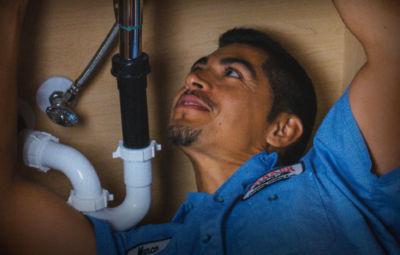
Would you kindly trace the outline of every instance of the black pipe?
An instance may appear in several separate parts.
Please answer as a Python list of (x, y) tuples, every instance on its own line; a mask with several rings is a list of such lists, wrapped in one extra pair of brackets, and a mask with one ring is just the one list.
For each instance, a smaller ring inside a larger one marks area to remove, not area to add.
[(134, 59), (126, 59), (117, 54), (112, 59), (112, 68), (111, 72), (117, 79), (120, 98), (121, 115), (122, 123), (123, 143), (125, 147), (135, 149), (147, 147), (150, 144), (148, 122), (147, 99), (146, 93), (147, 81), (146, 77), (150, 70), (148, 58), (147, 54), (143, 53), (140, 56)]

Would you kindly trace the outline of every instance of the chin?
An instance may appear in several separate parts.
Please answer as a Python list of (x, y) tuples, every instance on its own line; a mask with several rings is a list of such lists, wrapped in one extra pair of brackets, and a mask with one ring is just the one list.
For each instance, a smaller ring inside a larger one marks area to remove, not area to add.
[(186, 147), (190, 146), (197, 141), (199, 137), (202, 132), (202, 130), (197, 128), (193, 128), (189, 126), (179, 125), (172, 125), (170, 124), (167, 129), (167, 135), (168, 139), (172, 144), (177, 146)]

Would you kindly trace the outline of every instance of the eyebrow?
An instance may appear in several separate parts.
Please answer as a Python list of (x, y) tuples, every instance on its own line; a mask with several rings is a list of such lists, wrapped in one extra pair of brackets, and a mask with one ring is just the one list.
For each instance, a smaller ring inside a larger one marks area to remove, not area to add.
[(193, 71), (193, 70), (196, 66), (197, 65), (207, 65), (208, 61), (208, 57), (203, 57), (199, 59), (192, 65), (192, 66), (190, 70)]
[[(221, 59), (220, 63), (221, 65), (238, 64), (245, 68), (251, 75), (253, 79), (256, 79), (256, 73), (254, 67), (247, 61), (243, 59), (239, 58), (223, 58), (225, 59)], [(208, 61), (208, 57), (203, 57), (199, 59), (192, 65), (191, 70), (192, 71), (198, 65), (207, 65)]]

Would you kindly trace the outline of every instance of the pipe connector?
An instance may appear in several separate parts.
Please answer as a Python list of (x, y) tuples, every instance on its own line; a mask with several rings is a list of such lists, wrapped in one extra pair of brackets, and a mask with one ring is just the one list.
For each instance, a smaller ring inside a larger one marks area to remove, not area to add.
[(114, 195), (110, 193), (109, 192), (108, 190), (104, 189), (103, 188), (102, 193), (99, 197), (91, 199), (85, 199), (79, 198), (74, 190), (71, 190), (70, 196), (69, 197), (67, 201), (68, 203), (81, 212), (91, 212), (101, 210), (107, 207), (108, 205), (108, 201), (110, 201), (114, 200)]
[(127, 148), (123, 145), (123, 141), (120, 141), (117, 149), (113, 154), (113, 158), (121, 158), (125, 161), (138, 162), (143, 162), (151, 159), (155, 157), (155, 155), (156, 151), (160, 151), (162, 148), (161, 144), (159, 144), (155, 141), (153, 140), (148, 144), (150, 145), (143, 149), (133, 149)]
[(47, 172), (51, 168), (43, 164), (42, 158), (43, 152), (45, 147), (48, 142), (53, 142), (58, 143), (59, 139), (46, 132), (27, 130), (24, 134), (25, 142), (23, 150), (23, 157), (24, 163), (30, 167), (36, 168), (43, 172)]
[(161, 151), (161, 145), (156, 143), (153, 139), (148, 146), (144, 148), (140, 149), (134, 149), (128, 148), (124, 146), (123, 141), (120, 141), (117, 150), (113, 154), (113, 158), (122, 158), (124, 167), (124, 182), (127, 187), (136, 188), (141, 188), (149, 186), (152, 184), (151, 159), (155, 157), (156, 151)]

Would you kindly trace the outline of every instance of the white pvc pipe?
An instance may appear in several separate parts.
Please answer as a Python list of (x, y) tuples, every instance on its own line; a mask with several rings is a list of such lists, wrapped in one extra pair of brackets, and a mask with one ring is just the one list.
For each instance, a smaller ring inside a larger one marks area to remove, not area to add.
[(88, 215), (99, 219), (103, 219), (108, 221), (113, 229), (117, 231), (123, 231), (128, 229), (137, 224), (147, 213), (150, 207), (151, 201), (151, 187), (152, 177), (151, 170), (152, 168), (150, 159), (143, 162), (136, 162), (124, 160), (124, 179), (126, 186), (126, 194), (123, 203), (114, 208), (105, 208), (101, 211), (85, 213)]
[(105, 190), (101, 188), (99, 179), (93, 167), (87, 159), (78, 151), (68, 146), (58, 143), (58, 139), (44, 132), (32, 131), (27, 131), (25, 135), (24, 156), (24, 160), (27, 165), (37, 168), (45, 172), (52, 168), (59, 170), (65, 174), (70, 180), (74, 188), (68, 201), (76, 209), (90, 216), (108, 221), (114, 230), (121, 231), (127, 230), (137, 224), (147, 213), (149, 209), (151, 201), (151, 197), (152, 169), (151, 160), (155, 155), (155, 151), (162, 148), (153, 140), (148, 147), (141, 149), (133, 149), (125, 148), (121, 142), (113, 157), (121, 157), (124, 161), (124, 181), (126, 185), (126, 195), (124, 201), (118, 206), (114, 208), (106, 208), (108, 200), (112, 200), (112, 196)]
[(100, 183), (98, 176), (90, 162), (77, 150), (69, 146), (58, 143), (58, 139), (47, 133), (37, 131), (29, 130), (25, 131), (24, 158), (25, 163), (31, 167), (35, 167), (45, 172), (51, 169), (59, 170), (67, 176), (73, 187), (69, 201), (75, 208), (81, 211), (92, 211), (101, 209), (107, 206), (107, 202), (110, 198), (108, 192), (102, 189)]
[(105, 208), (102, 210), (94, 212), (88, 212), (84, 214), (96, 218), (100, 219), (107, 220), (111, 226), (115, 231), (124, 231), (134, 226), (144, 218), (148, 211), (150, 207), (151, 199), (151, 186), (139, 188), (126, 187), (126, 195), (124, 201), (118, 207), (112, 208)]
[(50, 168), (58, 170), (65, 174), (71, 182), (76, 196), (83, 199), (90, 199), (99, 197), (102, 193), (100, 182), (94, 169), (90, 162), (78, 151), (71, 147), (58, 143), (48, 142), (43, 150), (42, 157), (42, 164)]

